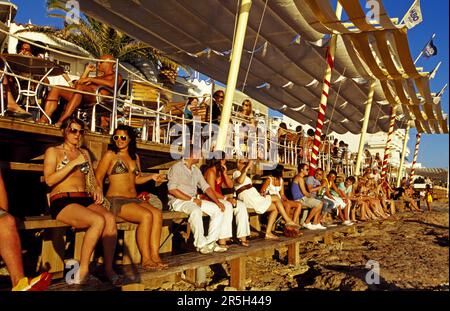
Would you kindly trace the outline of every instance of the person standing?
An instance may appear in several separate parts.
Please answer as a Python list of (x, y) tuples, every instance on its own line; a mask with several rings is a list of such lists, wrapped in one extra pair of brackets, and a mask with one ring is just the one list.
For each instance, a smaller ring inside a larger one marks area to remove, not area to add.
[(432, 212), (431, 205), (432, 201), (433, 203), (433, 194), (431, 188), (429, 184), (426, 185), (425, 194), (425, 198), (427, 206), (428, 211)]

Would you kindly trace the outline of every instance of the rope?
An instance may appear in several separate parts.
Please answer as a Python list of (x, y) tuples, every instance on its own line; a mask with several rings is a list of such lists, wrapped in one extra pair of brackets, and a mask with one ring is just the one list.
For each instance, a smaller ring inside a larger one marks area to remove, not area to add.
[(265, 3), (263, 11), (261, 17), (257, 32), (256, 36), (252, 50), (248, 66), (246, 73), (241, 91), (242, 92), (244, 92), (245, 87), (249, 72), (251, 66), (255, 51), (256, 46), (259, 36), (261, 28), (264, 18), (268, 0), (266, 0)]
[[(338, 90), (337, 93), (333, 107), (332, 112), (330, 116), (330, 119), (329, 124), (326, 131), (325, 135), (328, 135), (329, 130), (331, 126), (332, 121), (338, 97), (339, 97), (340, 91), (342, 84), (345, 80), (346, 79), (342, 79), (339, 84)], [(346, 67), (345, 66), (342, 75), (343, 76), (344, 76), (346, 71)]]

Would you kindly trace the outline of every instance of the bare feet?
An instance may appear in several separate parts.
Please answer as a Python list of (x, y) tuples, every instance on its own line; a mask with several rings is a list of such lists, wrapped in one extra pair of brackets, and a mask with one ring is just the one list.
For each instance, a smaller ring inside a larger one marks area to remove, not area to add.
[(169, 265), (168, 264), (163, 262), (161, 258), (158, 256), (152, 256), (152, 257), (151, 261), (155, 263), (161, 268), (167, 268)]
[(157, 263), (151, 260), (146, 260), (148, 261), (143, 261), (141, 265), (142, 269), (147, 270), (162, 270), (162, 267)]
[(242, 246), (247, 247), (249, 247), (249, 241), (245, 239), (238, 239), (238, 243)]
[(277, 236), (271, 233), (266, 233), (265, 238), (267, 240), (278, 240), (281, 239)]
[(38, 123), (43, 124), (48, 124), (50, 123), (48, 119), (44, 116), (42, 116), (38, 121)]

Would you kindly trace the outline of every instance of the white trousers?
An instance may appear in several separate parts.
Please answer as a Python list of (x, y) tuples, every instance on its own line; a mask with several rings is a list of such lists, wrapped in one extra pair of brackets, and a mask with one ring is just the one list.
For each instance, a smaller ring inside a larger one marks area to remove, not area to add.
[(333, 200), (331, 200), (335, 203), (335, 207), (338, 208), (344, 209), (345, 208), (347, 204), (345, 203), (341, 197), (337, 196), (333, 196)]
[(224, 217), (219, 235), (219, 239), (224, 239), (232, 237), (232, 227), (233, 215), (235, 216), (237, 229), (237, 238), (245, 237), (250, 235), (250, 231), (249, 218), (246, 206), (243, 202), (238, 200), (235, 209), (232, 205), (228, 200), (221, 199), (220, 202), (224, 204), (225, 208)]
[[(209, 201), (203, 200), (202, 201), (201, 207), (197, 206), (194, 202), (177, 199), (171, 204), (173, 211), (183, 212), (189, 215), (188, 221), (190, 225), (193, 234), (195, 247), (200, 248), (218, 240), (222, 225), (225, 213), (221, 211), (219, 207), (214, 203)], [(203, 218), (203, 212), (210, 216), (210, 222), (207, 236), (204, 235)]]

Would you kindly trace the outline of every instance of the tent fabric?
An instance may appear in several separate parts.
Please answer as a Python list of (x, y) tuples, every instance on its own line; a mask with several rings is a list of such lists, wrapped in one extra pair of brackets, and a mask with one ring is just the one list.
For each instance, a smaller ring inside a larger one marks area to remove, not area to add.
[[(427, 115), (427, 119), (439, 120), (436, 132), (443, 132), (442, 123), (444, 119), (439, 105), (433, 105), (426, 74), (418, 72), (412, 61), (408, 45), (406, 29), (393, 25), (380, 0), (380, 25), (374, 26), (368, 23), (358, 0), (340, 0), (347, 14), (356, 27), (349, 28), (338, 20), (329, 0), (271, 0), (267, 1), (253, 1), (249, 17), (237, 86), (250, 96), (275, 109), (286, 107), (283, 113), (300, 122), (315, 126), (325, 66), (325, 48), (326, 36), (334, 33), (338, 34), (335, 67), (332, 73), (330, 95), (326, 117), (333, 117), (330, 129), (340, 133), (350, 132), (355, 134), (360, 132), (370, 81), (373, 77), (383, 80), (400, 80), (389, 87), (377, 81), (374, 94), (374, 102), (371, 114), (375, 119), (369, 122), (369, 133), (389, 130), (389, 120), (381, 117), (389, 115), (389, 105), (403, 105), (407, 118), (418, 118), (417, 109), (409, 109), (410, 105), (422, 106)], [(136, 0), (132, 1), (112, 0), (81, 0), (80, 5), (83, 11), (119, 29), (159, 50), (174, 60), (187, 65), (221, 82), (226, 83), (236, 18), (237, 2), (224, 0), (193, 1), (187, 0)], [(414, 85), (423, 99), (415, 97)], [(250, 67), (253, 46), (260, 47), (254, 51)], [(257, 88), (267, 84), (269, 88)], [(346, 102), (345, 108), (339, 108)]]

